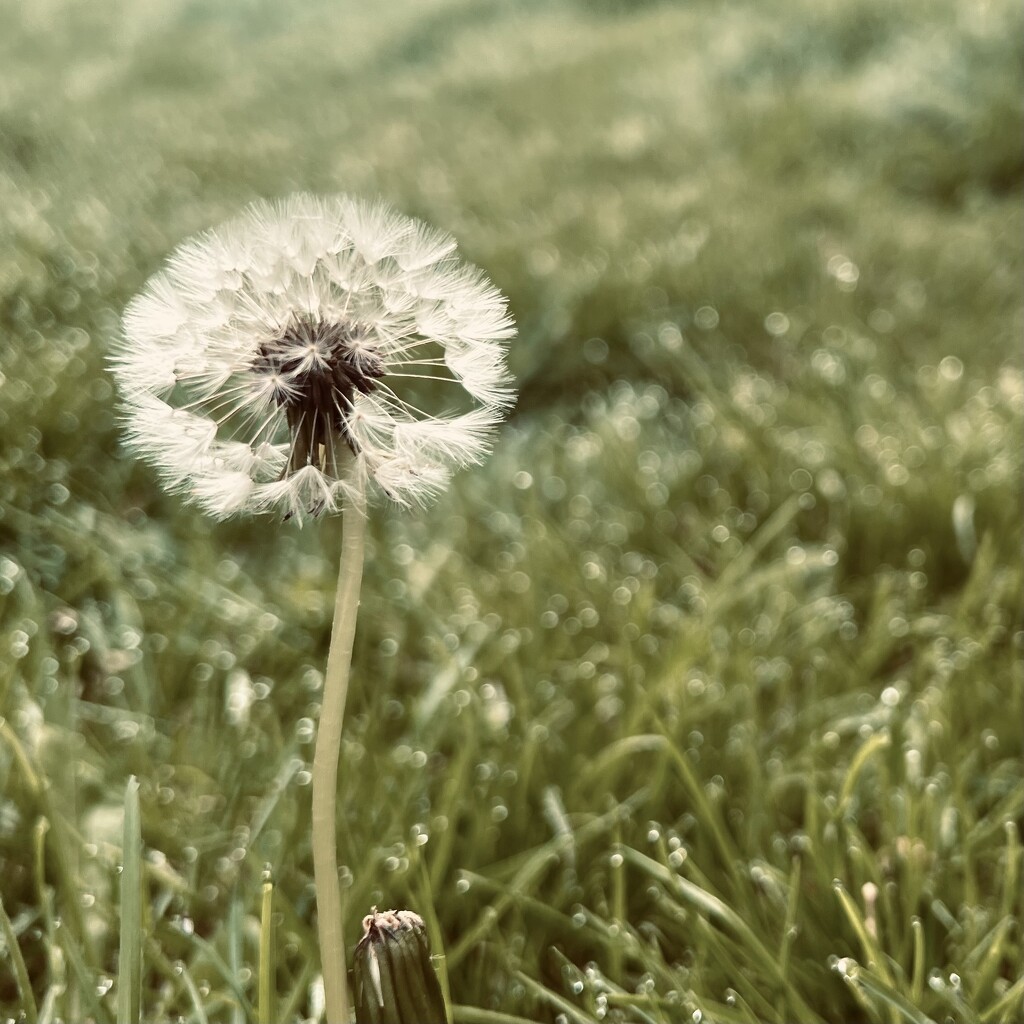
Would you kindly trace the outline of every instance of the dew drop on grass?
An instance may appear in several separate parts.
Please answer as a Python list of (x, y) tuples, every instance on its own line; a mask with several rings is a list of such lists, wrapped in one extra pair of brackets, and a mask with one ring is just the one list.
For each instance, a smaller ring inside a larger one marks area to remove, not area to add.
[(531, 581), (529, 575), (521, 571), (516, 571), (511, 574), (508, 581), (508, 587), (513, 593), (520, 594), (525, 594), (531, 589)]
[(893, 708), (899, 704), (901, 697), (900, 690), (895, 686), (887, 686), (882, 692), (881, 697), (881, 701), (886, 707)]
[(709, 305), (698, 307), (694, 314), (694, 322), (696, 326), (703, 330), (712, 330), (718, 326), (720, 320), (718, 311), (713, 307)]
[(796, 832), (792, 837), (791, 842), (791, 846), (794, 851), (801, 853), (811, 853), (813, 850), (813, 841), (807, 833), (803, 832)]
[(838, 960), (836, 966), (836, 970), (843, 976), (852, 980), (856, 980), (859, 974), (860, 966), (853, 958), (843, 957)]
[(471, 884), (470, 880), (465, 877), (460, 877), (456, 883), (456, 892), (461, 895), (469, 891)]
[(941, 360), (938, 367), (939, 373), (944, 380), (951, 383), (957, 381), (962, 377), (964, 370), (964, 363), (956, 356), (948, 355)]
[(603, 363), (608, 356), (609, 348), (606, 342), (602, 338), (595, 337), (587, 340), (584, 344), (583, 350), (584, 358), (592, 364), (597, 365)]

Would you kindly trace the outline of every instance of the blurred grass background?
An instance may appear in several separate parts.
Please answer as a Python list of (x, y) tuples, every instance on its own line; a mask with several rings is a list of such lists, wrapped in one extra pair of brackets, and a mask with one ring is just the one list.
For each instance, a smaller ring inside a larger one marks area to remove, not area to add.
[(512, 352), (522, 399), (491, 460), (420, 517), (384, 510), (374, 516), (343, 758), (344, 820), (339, 823), (350, 943), (372, 904), (418, 909), (443, 938), (458, 1022), (1019, 1021), (1024, 1015), (1020, 830), (1024, 821), (1021, 520), (1022, 373), (1022, 8), (1009, 0), (712, 2), (393, 0), (384, 7), (324, 2), (1, 2), (0, 56), (0, 897), (1, 1020), (116, 1020), (123, 799), (130, 774), (138, 777), (144, 857), (142, 1013), (146, 1020), (254, 1021), (263, 870), (274, 879), (275, 998), (281, 1021), (317, 1016), (307, 773), (333, 594), (337, 523), (301, 530), (264, 521), (214, 526), (159, 492), (151, 472), (120, 454), (115, 396), (103, 362), (122, 308), (178, 240), (229, 217), (250, 199), (303, 189), (377, 196), (448, 231), (508, 295), (521, 332)]

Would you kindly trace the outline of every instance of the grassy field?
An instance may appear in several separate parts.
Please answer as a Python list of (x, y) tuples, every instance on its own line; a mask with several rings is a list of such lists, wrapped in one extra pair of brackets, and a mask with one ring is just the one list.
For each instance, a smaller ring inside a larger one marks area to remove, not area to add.
[(628, 2), (624, 0), (394, 0), (383, 6), (316, 1), (0, 2), (0, 653), (0, 1021), (118, 1021), (122, 835), (127, 780), (139, 778), (143, 875), (141, 1008), (145, 1021), (255, 1022), (263, 880), (273, 880), (273, 1020), (316, 1018), (318, 961), (309, 841), (309, 771), (333, 596), (339, 524), (211, 523), (159, 490), (153, 473), (123, 456), (106, 356), (123, 306), (181, 238), (230, 216), (251, 199), (302, 189), (376, 196), (447, 230), (508, 296), (521, 333), (512, 350), (522, 398), (492, 457), (423, 515), (380, 509), (373, 518), (343, 756), (340, 838), (350, 943), (371, 905), (417, 909), (441, 941), (458, 1023), (1017, 1022), (1024, 1019), (1024, 644), (1021, 483), (1024, 428), (1021, 6), (1009, 0)]

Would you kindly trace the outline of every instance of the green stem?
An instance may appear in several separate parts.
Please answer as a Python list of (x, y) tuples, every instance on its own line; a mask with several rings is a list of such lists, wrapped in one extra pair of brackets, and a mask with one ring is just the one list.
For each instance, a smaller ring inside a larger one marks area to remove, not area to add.
[(345, 510), (343, 520), (343, 536), (334, 616), (313, 765), (312, 790), (312, 847), (317, 903), (317, 922), (324, 982), (326, 1019), (331, 1024), (349, 1024), (349, 1008), (346, 978), (346, 955), (343, 936), (341, 895), (338, 874), (336, 835), (336, 812), (341, 734), (349, 680), (365, 548), (366, 518), (365, 499), (361, 491)]

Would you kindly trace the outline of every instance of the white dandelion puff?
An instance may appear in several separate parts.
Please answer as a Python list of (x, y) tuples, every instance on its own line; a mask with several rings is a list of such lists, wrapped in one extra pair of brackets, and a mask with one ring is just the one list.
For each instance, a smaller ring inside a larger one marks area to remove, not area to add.
[(339, 754), (365, 549), (367, 494), (374, 491), (402, 506), (425, 504), (445, 488), (453, 470), (481, 461), (514, 396), (505, 348), (515, 329), (504, 299), (481, 272), (458, 261), (454, 240), (379, 203), (299, 194), (276, 203), (256, 202), (234, 220), (182, 243), (124, 311), (122, 337), (110, 361), (122, 395), (128, 447), (153, 465), (164, 484), (220, 519), (237, 514), (273, 513), (296, 518), (343, 512), (339, 578), (313, 765), (311, 836), (326, 1017), (330, 1020), (349, 1020), (336, 835)]
[(503, 298), (481, 272), (458, 261), (454, 239), (379, 203), (297, 194), (276, 203), (257, 201), (232, 221), (182, 243), (124, 311), (123, 336), (110, 362), (122, 393), (128, 447), (154, 466), (165, 484), (219, 519), (241, 513), (276, 513), (299, 518), (339, 510), (350, 495), (367, 487), (403, 506), (423, 504), (444, 489), (452, 470), (484, 459), (494, 430), (514, 398), (505, 345), (515, 332)]

